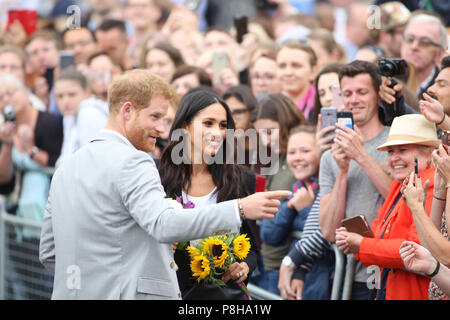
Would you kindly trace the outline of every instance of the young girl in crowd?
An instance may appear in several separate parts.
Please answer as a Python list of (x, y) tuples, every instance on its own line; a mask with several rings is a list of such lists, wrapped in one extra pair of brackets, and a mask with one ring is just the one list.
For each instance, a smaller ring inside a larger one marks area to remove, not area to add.
[[(262, 221), (260, 228), (261, 239), (265, 243), (273, 246), (288, 245), (293, 244), (290, 237), (294, 231), (303, 231), (305, 223), (319, 190), (318, 185), (319, 156), (316, 148), (315, 133), (315, 128), (308, 126), (301, 126), (295, 128), (291, 131), (287, 146), (287, 150), (286, 161), (289, 168), (296, 180), (293, 186), (293, 195), (283, 201), (274, 219)], [(280, 292), (285, 299), (292, 298), (301, 298), (304, 277), (302, 280), (288, 280), (289, 284), (293, 283), (292, 288), (295, 288), (295, 297), (289, 295), (285, 292)], [(282, 291), (286, 288), (280, 287)], [(310, 285), (315, 283), (310, 281)]]
[(296, 41), (289, 41), (281, 48), (277, 55), (277, 75), (281, 83), (283, 93), (287, 95), (297, 106), (302, 111), (305, 118), (311, 123), (313, 122), (312, 113), (314, 106), (314, 102), (315, 90), (312, 84), (316, 73), (317, 58), (312, 48), (308, 45), (301, 44)]
[[(270, 163), (271, 167), (276, 169), (272, 174), (267, 176), (266, 190), (274, 190), (279, 189), (286, 190), (290, 190), (296, 179), (292, 172), (288, 168), (286, 160), (287, 144), (290, 130), (297, 126), (307, 124), (306, 120), (301, 112), (290, 98), (282, 94), (271, 94), (260, 101), (258, 112), (254, 126), (260, 135), (261, 143), (269, 147), (270, 159), (276, 159), (277, 163)], [(258, 264), (259, 275), (251, 280), (261, 287), (276, 294), (280, 294), (277, 287), (279, 268), (281, 261), (288, 251), (290, 240), (281, 245), (273, 246), (266, 243), (262, 239), (261, 252), (262, 261)]]
[[(184, 204), (191, 202), (197, 207), (242, 197), (254, 193), (255, 185), (255, 177), (243, 167), (228, 162), (226, 158), (231, 147), (226, 135), (226, 129), (235, 129), (233, 118), (230, 110), (226, 103), (217, 96), (210, 90), (197, 89), (186, 94), (182, 100), (173, 122), (169, 136), (172, 137), (162, 155), (160, 165), (161, 182), (168, 197), (175, 199), (180, 196)], [(252, 230), (256, 229), (255, 221), (243, 220), (240, 232), (250, 237), (251, 247), (250, 252), (245, 260), (233, 263), (223, 277), (223, 281), (230, 287), (237, 287), (236, 283), (246, 281), (257, 264), (257, 248)], [(191, 271), (188, 251), (176, 249), (175, 254), (175, 260), (179, 268), (177, 275), (180, 288), (185, 298), (191, 288), (195, 288), (197, 294), (203, 292), (193, 277)], [(181, 156), (183, 160), (181, 164), (177, 164), (172, 151), (178, 147), (180, 143), (184, 143)], [(172, 134), (178, 130), (185, 134), (181, 138), (175, 139)]]

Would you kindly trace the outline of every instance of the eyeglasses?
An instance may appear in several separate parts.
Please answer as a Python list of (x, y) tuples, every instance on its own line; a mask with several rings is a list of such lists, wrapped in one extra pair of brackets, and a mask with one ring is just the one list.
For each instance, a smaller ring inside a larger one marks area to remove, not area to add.
[(415, 36), (411, 35), (407, 35), (404, 37), (404, 41), (408, 44), (412, 44), (416, 39), (418, 42), (419, 46), (423, 48), (427, 48), (431, 46), (440, 47), (441, 47), (441, 45), (437, 43), (436, 43), (429, 39), (425, 37), (416, 38)]

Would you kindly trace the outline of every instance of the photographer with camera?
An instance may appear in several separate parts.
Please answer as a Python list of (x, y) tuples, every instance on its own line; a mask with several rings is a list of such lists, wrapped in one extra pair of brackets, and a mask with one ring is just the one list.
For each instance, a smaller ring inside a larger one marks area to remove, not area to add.
[[(419, 110), (428, 120), (435, 123), (438, 127), (438, 131), (443, 130), (450, 130), (450, 56), (442, 58), (441, 65), (441, 69), (432, 85), (428, 88), (426, 93), (424, 92), (419, 103)], [(390, 82), (389, 78), (383, 77), (383, 82), (380, 88), (379, 93), (382, 103), (386, 110), (393, 110), (388, 106), (395, 104), (397, 108), (397, 113), (391, 115), (393, 117), (407, 113), (415, 113), (413, 112), (408, 112), (412, 109), (406, 104), (402, 94), (404, 89), (402, 84), (398, 83), (394, 86), (388, 86)]]
[[(404, 94), (408, 89), (404, 88), (401, 82), (398, 78), (405, 78), (409, 72), (407, 62), (403, 59), (393, 59), (381, 58), (378, 63), (378, 70), (383, 79), (379, 89), (379, 95), (381, 99), (381, 105), (380, 105), (384, 112), (384, 124), (390, 126), (394, 118), (406, 114), (419, 113), (407, 103), (407, 99)], [(415, 100), (415, 97), (411, 97)]]

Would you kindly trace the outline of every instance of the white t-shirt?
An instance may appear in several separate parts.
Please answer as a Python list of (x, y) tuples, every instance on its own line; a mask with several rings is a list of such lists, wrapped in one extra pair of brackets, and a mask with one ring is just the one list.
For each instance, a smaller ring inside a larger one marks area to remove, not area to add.
[[(217, 193), (213, 193), (216, 191), (216, 186), (210, 193), (204, 196), (198, 197), (194, 197), (187, 194), (182, 191), (182, 200), (185, 205), (188, 201), (190, 201), (195, 204), (195, 208), (202, 208), (207, 206), (212, 205), (217, 203)], [(239, 228), (241, 228), (240, 227), (242, 223), (241, 219), (239, 215), (239, 211), (238, 206), (236, 200), (235, 202), (235, 208), (236, 222)], [(195, 246), (202, 239), (197, 239), (199, 240), (194, 240), (190, 241), (191, 246)]]
[[(189, 201), (190, 201), (195, 204), (195, 208), (202, 208), (217, 203), (217, 193), (213, 193), (215, 192), (217, 188), (215, 186), (214, 189), (208, 194), (204, 196), (196, 197), (191, 196), (182, 191), (182, 198), (183, 204), (185, 204)], [(191, 240), (190, 243), (191, 246), (196, 246), (201, 239), (196, 239), (198, 240)]]

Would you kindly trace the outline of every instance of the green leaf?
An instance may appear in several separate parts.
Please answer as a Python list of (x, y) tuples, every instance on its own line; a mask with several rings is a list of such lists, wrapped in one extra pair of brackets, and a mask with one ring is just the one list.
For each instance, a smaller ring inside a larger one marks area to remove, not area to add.
[(218, 279), (213, 279), (213, 284), (217, 286), (224, 286), (226, 285), (222, 280)]
[(178, 244), (176, 248), (176, 250), (185, 250), (183, 249), (187, 248), (188, 244), (187, 242), (182, 242), (178, 243)]

